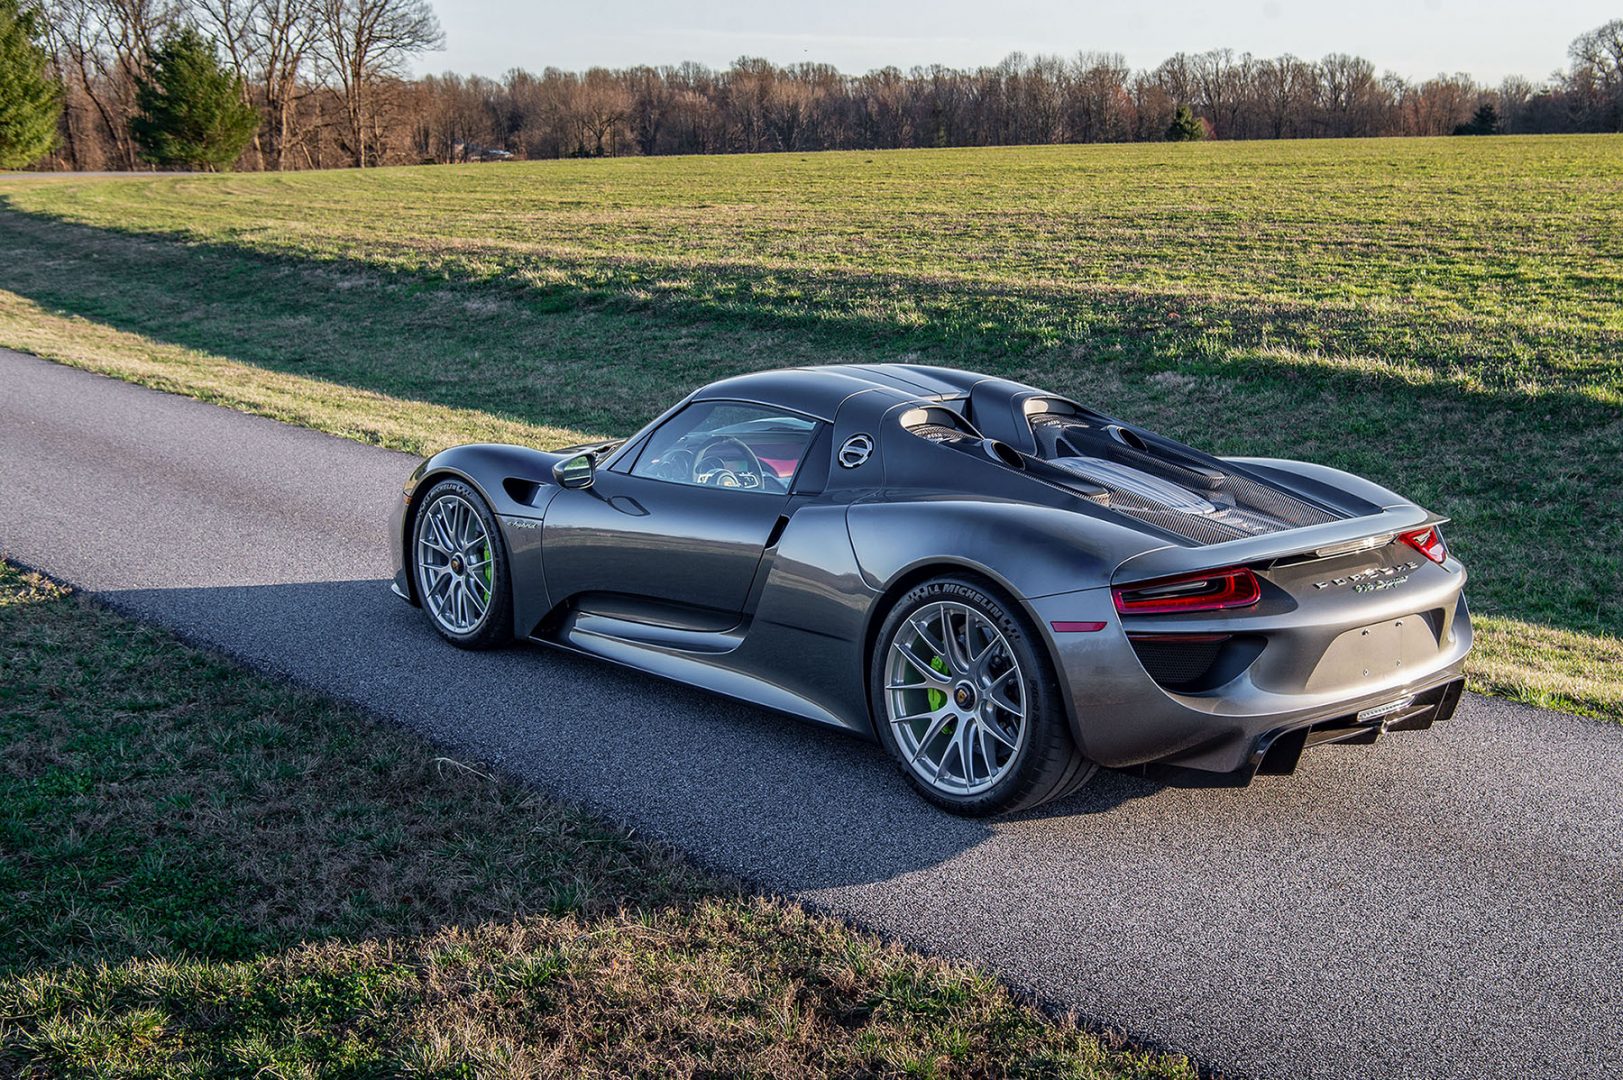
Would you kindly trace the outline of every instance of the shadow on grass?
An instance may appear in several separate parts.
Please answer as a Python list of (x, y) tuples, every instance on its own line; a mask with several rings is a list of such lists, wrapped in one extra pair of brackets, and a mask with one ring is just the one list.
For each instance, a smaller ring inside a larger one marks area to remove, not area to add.
[[(1441, 325), (1401, 314), (1299, 304), (1231, 304), (1129, 290), (995, 289), (978, 283), (714, 265), (552, 261), (488, 277), (407, 274), (349, 261), (297, 258), (99, 229), (9, 209), (0, 212), (0, 286), (56, 311), (266, 369), (509, 418), (613, 435), (627, 434), (694, 385), (742, 371), (804, 363), (905, 360), (963, 365), (1037, 382), (1221, 453), (1306, 458), (1364, 474), (1455, 519), (1451, 537), (1476, 574), (1472, 597), (1494, 612), (1585, 632), (1623, 633), (1623, 502), (1623, 418), (1606, 400), (1623, 368), (1619, 336), (1483, 320)], [(1538, 573), (1524, 566), (1529, 551), (1540, 552)]]
[[(586, 259), (518, 253), (498, 273), (447, 265), (410, 273), (380, 262), (270, 254), (247, 247), (98, 228), (12, 208), (0, 196), (0, 286), (58, 310), (240, 361), (402, 396), (612, 434), (625, 434), (695, 381), (789, 363), (909, 359), (976, 366), (1007, 375), (1037, 368), (1110, 366), (1259, 368), (1266, 378), (1287, 353), (1300, 353), (1347, 389), (1373, 390), (1398, 380), (1488, 398), (1538, 396), (1575, 407), (1623, 391), (1623, 334), (1484, 319), (1448, 321), (1391, 310), (1285, 301), (1214, 301), (1197, 295), (1097, 286), (1004, 286), (971, 280), (674, 260)], [(605, 402), (606, 392), (643, 388), (651, 392)]]

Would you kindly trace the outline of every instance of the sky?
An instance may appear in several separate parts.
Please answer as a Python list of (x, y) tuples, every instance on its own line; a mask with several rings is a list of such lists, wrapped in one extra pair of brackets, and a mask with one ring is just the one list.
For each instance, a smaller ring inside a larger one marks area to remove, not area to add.
[(780, 64), (808, 61), (831, 63), (846, 73), (937, 63), (964, 68), (995, 64), (1011, 51), (1071, 55), (1080, 50), (1120, 52), (1133, 67), (1151, 67), (1173, 53), (1224, 47), (1265, 57), (1287, 52), (1312, 60), (1331, 52), (1352, 52), (1409, 79), (1465, 70), (1487, 84), (1516, 73), (1538, 81), (1566, 64), (1566, 48), (1574, 37), (1623, 14), (1621, 0), (1359, 0), (1309, 4), (1287, 0), (1155, 0), (1149, 3), (1046, 0), (801, 0), (797, 4), (755, 0), (432, 0), (448, 38), (446, 50), (424, 55), (413, 65), (417, 74), (451, 71), (498, 76), (510, 68), (664, 65), (690, 60), (722, 68), (741, 55), (763, 56)]

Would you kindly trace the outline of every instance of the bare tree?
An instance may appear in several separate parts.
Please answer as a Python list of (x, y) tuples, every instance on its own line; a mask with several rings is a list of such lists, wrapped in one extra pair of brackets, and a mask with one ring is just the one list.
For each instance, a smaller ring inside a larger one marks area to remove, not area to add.
[(443, 47), (444, 35), (428, 0), (321, 0), (322, 57), (336, 80), (343, 99), (348, 149), (353, 165), (363, 169), (369, 158), (369, 133), (375, 136), (378, 120), (374, 110), (378, 89), (387, 79), (401, 75), (406, 60), (414, 54)]
[(629, 121), (633, 138), (640, 153), (646, 156), (657, 153), (663, 128), (674, 97), (674, 92), (667, 72), (644, 66), (625, 73), (632, 97)]
[(136, 83), (145, 72), (148, 58), (156, 42), (179, 21), (181, 13), (174, 0), (52, 0), (46, 11), (51, 37), (61, 50), (58, 68), (75, 76), (77, 92), (83, 93), (100, 121), (107, 150), (102, 164), (134, 169), (139, 161), (128, 130), (128, 122), (133, 110)]
[(1131, 102), (1127, 88), (1131, 72), (1120, 53), (1080, 53), (1074, 60), (1071, 81), (1068, 133), (1072, 140), (1084, 142), (1114, 141), (1129, 137)]
[(617, 133), (625, 123), (633, 103), (632, 92), (607, 69), (595, 68), (588, 71), (580, 83), (575, 97), (573, 113), (582, 135), (579, 141), (583, 148), (589, 139), (593, 156), (615, 156), (618, 151)]
[(1260, 62), (1254, 82), (1260, 130), (1269, 137), (1277, 139), (1305, 134), (1308, 128), (1317, 90), (1317, 73), (1312, 64), (1287, 54), (1277, 58)]
[(1496, 93), (1498, 101), (1498, 108), (1506, 133), (1519, 133), (1527, 130), (1529, 106), (1538, 89), (1526, 78), (1519, 76), (1508, 76), (1502, 82)]
[(1237, 63), (1230, 49), (1214, 49), (1192, 58), (1191, 65), (1194, 86), (1198, 93), (1199, 111), (1211, 124), (1216, 138), (1235, 138), (1239, 114), (1245, 103), (1244, 97), (1248, 90), (1247, 83), (1255, 64), (1248, 53)]
[[(256, 32), (260, 0), (196, 0), (196, 16), (202, 27), (225, 51), (226, 57), (240, 81), (245, 104), (257, 105), (252, 87), (260, 41)], [(251, 145), (256, 167), (262, 170), (265, 166), (264, 149), (260, 130), (255, 130)]]
[(1623, 131), (1623, 18), (1609, 22), (1574, 39), (1569, 50), (1572, 66), (1568, 79), (1569, 86), (1581, 99), (1580, 107), (1589, 112), (1588, 125), (1600, 130)]

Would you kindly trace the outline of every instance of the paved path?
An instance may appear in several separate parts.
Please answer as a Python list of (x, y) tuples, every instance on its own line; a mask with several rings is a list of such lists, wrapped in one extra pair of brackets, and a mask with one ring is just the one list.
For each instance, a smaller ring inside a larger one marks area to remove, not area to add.
[(1623, 1074), (1623, 728), (1470, 696), (1453, 722), (1365, 747), (1320, 749), (1290, 778), (1262, 778), (1248, 790), (1183, 788), (1107, 772), (1076, 797), (1024, 818), (987, 824), (946, 817), (915, 799), (875, 746), (595, 662), (528, 647), (475, 656), (450, 649), (385, 588), (384, 516), (413, 462), (402, 456), (19, 356), (0, 353), (0, 552), (87, 588), (115, 606), (359, 704), (682, 846), (704, 862), (822, 904), (922, 947), (992, 965), (1012, 980), (1101, 1022), (1190, 1053), (1237, 1077), (1597, 1077)]

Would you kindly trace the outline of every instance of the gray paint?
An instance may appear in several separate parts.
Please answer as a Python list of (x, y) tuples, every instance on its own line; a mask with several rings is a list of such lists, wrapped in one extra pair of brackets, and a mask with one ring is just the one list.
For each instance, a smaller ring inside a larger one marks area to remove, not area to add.
[[(1163, 761), (1223, 772), (1246, 769), (1269, 734), (1350, 713), (1457, 679), (1471, 639), (1461, 597), (1464, 569), (1427, 563), (1400, 588), (1371, 597), (1344, 589), (1319, 596), (1299, 572), (1265, 567), (1272, 560), (1378, 533), (1393, 533), (1441, 519), (1366, 480), (1315, 465), (1263, 459), (1219, 459), (1032, 387), (966, 372), (902, 365), (783, 370), (734, 377), (700, 389), (601, 459), (592, 487), (559, 491), (550, 479), (560, 453), (486, 446), (456, 447), (423, 463), (406, 489), (446, 472), (466, 478), (492, 499), (514, 562), (515, 632), (807, 718), (871, 735), (874, 725), (865, 687), (870, 639), (892, 596), (922, 575), (966, 572), (989, 580), (1034, 617), (1059, 674), (1073, 736), (1090, 757), (1112, 767)], [(1087, 493), (1099, 489), (1043, 465), (1026, 414), (1053, 401), (1102, 429), (1121, 427), (1168, 460), (1227, 471), (1336, 509), (1338, 519), (1203, 547), (1118, 513)], [(829, 425), (827, 480), (814, 492), (783, 494), (698, 487), (629, 474), (643, 441), (687, 401), (743, 400), (792, 409)], [(1107, 586), (1241, 564), (1259, 566), (1270, 598), (1252, 610), (1120, 619)], [(1253, 664), (1221, 687), (1181, 693), (1158, 684), (1139, 661), (1127, 632), (1255, 634), (1267, 644)], [(1353, 677), (1362, 656), (1332, 643), (1363, 626), (1421, 611), (1438, 611), (1442, 633), (1428, 650), (1398, 646), (1403, 662)], [(949, 447), (914, 435), (904, 419), (941, 408), (996, 440)], [(855, 469), (838, 463), (839, 448), (858, 435), (872, 438), (872, 453)], [(1394, 546), (1352, 557), (1358, 565), (1379, 565), (1412, 550)], [(1098, 634), (1055, 633), (1054, 621), (1103, 621)], [(538, 485), (532, 506), (514, 503), (513, 480)]]

